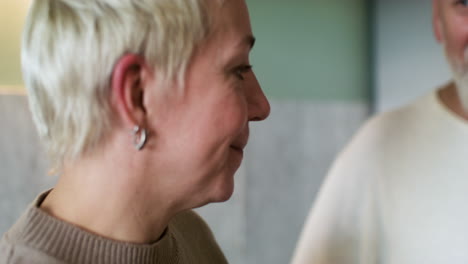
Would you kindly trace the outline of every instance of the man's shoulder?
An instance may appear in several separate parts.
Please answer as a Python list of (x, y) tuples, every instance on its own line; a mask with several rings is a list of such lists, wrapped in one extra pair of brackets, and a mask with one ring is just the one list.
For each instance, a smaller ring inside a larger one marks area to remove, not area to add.
[(390, 137), (394, 139), (411, 132), (410, 129), (422, 128), (425, 124), (424, 120), (431, 120), (431, 113), (430, 109), (434, 108), (433, 93), (421, 97), (403, 106), (377, 114), (368, 119), (355, 135), (352, 141), (356, 141), (361, 143), (366, 142), (370, 142), (375, 145), (373, 146), (382, 147), (381, 145), (386, 143)]
[(342, 150), (333, 164), (366, 163), (362, 166), (367, 166), (371, 163), (378, 164), (383, 160), (386, 152), (395, 149), (406, 147), (407, 142), (411, 142), (415, 135), (420, 135), (420, 131), (427, 130), (432, 121), (431, 112), (429, 109), (434, 108), (432, 94), (427, 95), (419, 98), (406, 105), (393, 110), (380, 113), (373, 116), (364, 123)]

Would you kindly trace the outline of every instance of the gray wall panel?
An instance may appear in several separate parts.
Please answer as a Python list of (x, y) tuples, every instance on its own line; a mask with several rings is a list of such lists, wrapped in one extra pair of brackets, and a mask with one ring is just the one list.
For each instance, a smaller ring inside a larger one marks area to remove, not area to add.
[(247, 183), (247, 263), (251, 264), (258, 263), (288, 263), (297, 240), (304, 221), (322, 181), (335, 156), (368, 115), (368, 109), (366, 105), (358, 103), (328, 103), (284, 102), (272, 101), (272, 116), (266, 121), (253, 127), (251, 140), (246, 161)]
[(0, 233), (3, 233), (16, 219), (30, 202), (42, 191), (50, 187), (51, 183), (55, 181), (54, 177), (46, 175), (46, 164), (44, 154), (37, 138), (35, 128), (31, 120), (26, 98), (24, 96), (6, 95), (0, 95), (0, 122), (1, 126), (0, 141)]
[(247, 177), (244, 163), (235, 174), (235, 190), (233, 196), (227, 202), (223, 203), (210, 204), (198, 209), (197, 210), (209, 224), (213, 231), (217, 240), (222, 248), (226, 256), (230, 263), (245, 263), (246, 250), (246, 228), (247, 224), (246, 213), (246, 206), (247, 202), (246, 198), (246, 188), (245, 186)]
[(444, 56), (443, 50), (433, 37), (431, 17), (432, 13), (432, 1), (426, 0), (376, 0), (376, 21), (374, 30), (375, 50), (375, 79), (376, 111), (385, 111), (405, 104), (446, 82), (451, 75)]

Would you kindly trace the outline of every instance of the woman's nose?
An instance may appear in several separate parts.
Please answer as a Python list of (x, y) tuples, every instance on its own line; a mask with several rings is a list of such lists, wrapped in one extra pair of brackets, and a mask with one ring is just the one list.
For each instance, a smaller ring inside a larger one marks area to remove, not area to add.
[(247, 90), (249, 115), (249, 121), (261, 121), (265, 119), (269, 116), (270, 112), (270, 105), (254, 73), (251, 85)]

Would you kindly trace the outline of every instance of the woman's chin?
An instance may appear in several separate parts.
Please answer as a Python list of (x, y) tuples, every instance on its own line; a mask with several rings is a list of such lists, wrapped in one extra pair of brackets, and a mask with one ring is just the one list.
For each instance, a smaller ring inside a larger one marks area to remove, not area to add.
[(216, 200), (216, 201), (213, 202), (223, 202), (227, 201), (231, 198), (233, 194), (234, 188), (231, 188), (231, 190), (227, 190), (219, 195)]
[(220, 183), (217, 187), (213, 189), (213, 192), (210, 199), (212, 203), (224, 202), (230, 199), (233, 194), (234, 190), (234, 180), (232, 176), (231, 175), (230, 179), (226, 179), (224, 182)]

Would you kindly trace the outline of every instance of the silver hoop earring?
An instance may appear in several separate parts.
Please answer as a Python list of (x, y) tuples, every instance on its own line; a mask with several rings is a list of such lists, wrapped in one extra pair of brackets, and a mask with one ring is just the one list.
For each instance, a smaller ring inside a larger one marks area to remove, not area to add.
[(133, 139), (133, 144), (135, 148), (135, 149), (139, 151), (143, 149), (144, 145), (146, 144), (147, 138), (147, 133), (146, 129), (142, 128), (138, 127), (140, 126), (135, 126), (132, 131)]

